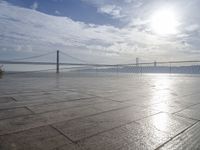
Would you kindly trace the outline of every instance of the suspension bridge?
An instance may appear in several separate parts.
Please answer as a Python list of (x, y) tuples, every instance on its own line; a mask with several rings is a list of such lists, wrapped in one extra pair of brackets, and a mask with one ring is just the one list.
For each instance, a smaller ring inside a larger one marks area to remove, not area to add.
[[(171, 73), (174, 68), (178, 69), (182, 68), (183, 69), (181, 70), (190, 68), (190, 73), (200, 73), (200, 60), (180, 61), (165, 61), (155, 62), (157, 61), (152, 62), (148, 62), (138, 63), (136, 60), (136, 63), (116, 64), (104, 64), (92, 63), (82, 59), (78, 58), (67, 53), (59, 50), (55, 51), (53, 51), (37, 55), (27, 57), (19, 58), (15, 58), (7, 60), (0, 60), (0, 64), (22, 65), (47, 65), (47, 66), (51, 65), (55, 65), (57, 67), (53, 68), (50, 68), (42, 70), (35, 70), (36, 72), (38, 71), (42, 71), (55, 70), (59, 74), (60, 70), (67, 69), (77, 69), (94, 70), (93, 67), (97, 68), (95, 70), (99, 69), (104, 71), (117, 70), (118, 73), (120, 69), (123, 70), (128, 69), (133, 71), (133, 73), (141, 72), (146, 73), (151, 72), (152, 68), (153, 69), (155, 73), (156, 71), (158, 74), (159, 70), (167, 69), (168, 70), (163, 72), (166, 72)], [(35, 59), (45, 57), (50, 55), (55, 55), (56, 60), (55, 62), (51, 61), (32, 61)], [(64, 56), (66, 60), (67, 59), (70, 59), (76, 61), (76, 63), (68, 62), (61, 62), (60, 60), (60, 56)], [(62, 68), (59, 66), (71, 66), (69, 67), (62, 67)], [(136, 70), (138, 71), (134, 71), (134, 69)], [(154, 70), (157, 69), (157, 71)]]

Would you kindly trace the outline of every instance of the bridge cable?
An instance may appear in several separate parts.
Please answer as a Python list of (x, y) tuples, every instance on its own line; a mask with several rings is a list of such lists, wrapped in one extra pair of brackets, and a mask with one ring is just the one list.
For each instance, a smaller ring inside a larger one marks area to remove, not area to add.
[(51, 51), (53, 52), (50, 52), (38, 55), (27, 57), (22, 58), (18, 58), (7, 60), (8, 61), (17, 61), (29, 59), (37, 58), (49, 55), (55, 53), (55, 51)]
[(62, 53), (62, 54), (75, 60), (78, 60), (80, 62), (89, 63), (89, 62), (76, 57), (70, 55), (65, 52), (61, 51), (59, 52)]

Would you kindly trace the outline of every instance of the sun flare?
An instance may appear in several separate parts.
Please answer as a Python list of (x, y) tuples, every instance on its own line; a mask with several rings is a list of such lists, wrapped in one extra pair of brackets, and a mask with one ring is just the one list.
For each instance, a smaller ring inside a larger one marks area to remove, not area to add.
[(176, 13), (173, 9), (162, 9), (155, 11), (152, 16), (151, 19), (151, 27), (154, 33), (161, 35), (165, 35), (176, 34), (178, 32), (177, 28), (179, 24), (178, 21), (178, 19)]

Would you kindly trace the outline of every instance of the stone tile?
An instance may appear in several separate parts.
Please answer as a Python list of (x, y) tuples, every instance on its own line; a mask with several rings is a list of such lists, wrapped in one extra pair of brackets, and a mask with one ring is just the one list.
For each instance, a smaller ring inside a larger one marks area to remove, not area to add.
[(101, 113), (105, 111), (105, 109), (99, 109), (103, 106), (107, 106), (106, 109), (106, 111), (118, 108), (118, 105), (114, 105), (115, 103), (119, 103), (117, 102), (106, 102), (102, 105), (103, 104), (94, 104), (91, 106), (80, 107), (76, 107), (72, 109), (57, 110), (55, 111), (39, 114), (29, 115), (15, 118), (3, 120), (0, 121), (0, 135), (11, 133), (28, 129), (54, 123), (57, 122), (66, 121), (68, 120), (86, 116), (93, 115), (99, 113)]
[(92, 104), (99, 103), (107, 102), (109, 101), (102, 98), (95, 98), (97, 97), (93, 98), (85, 99), (64, 102), (53, 103), (41, 105), (29, 106), (27, 107), (36, 113), (41, 113), (49, 111), (58, 110), (70, 108), (76, 107), (80, 107)]
[(165, 113), (161, 113), (154, 115), (141, 120), (136, 121), (142, 125), (147, 126), (148, 126), (152, 127), (169, 134), (172, 136), (174, 136), (190, 126), (196, 122), (196, 121), (189, 119), (188, 119), (174, 115)]
[(14, 108), (28, 106), (34, 106), (39, 105), (37, 106), (41, 105), (54, 103), (65, 102), (64, 100), (48, 99), (44, 98), (39, 100), (23, 101), (18, 101), (14, 102), (16, 101), (6, 103), (2, 103), (0, 106), (0, 109), (3, 109)]
[(122, 103), (126, 104), (139, 106), (146, 107), (146, 108), (152, 105), (158, 104), (162, 102), (162, 100), (151, 100), (144, 98), (146, 99), (141, 99), (139, 96), (138, 99), (125, 101)]
[(164, 102), (163, 102), (155, 104), (150, 105), (148, 108), (159, 110), (163, 112), (172, 113), (174, 113), (184, 109), (192, 105), (192, 104), (185, 103), (181, 102), (173, 101), (166, 101)]
[(29, 115), (27, 116), (23, 116), (15, 118), (8, 119), (2, 120), (0, 120), (0, 135), (3, 135), (12, 133), (21, 131), (37, 127), (42, 126), (46, 124), (47, 124), (47, 120), (43, 117), (40, 115)]
[(6, 103), (2, 103), (0, 106), (0, 110), (2, 109), (6, 109), (15, 108), (28, 106), (43, 105), (45, 104), (58, 102), (57, 100), (43, 99), (39, 101), (20, 101), (22, 102), (17, 101), (17, 102), (15, 101)]
[(33, 113), (32, 112), (26, 108), (15, 108), (13, 109), (8, 109), (0, 110), (0, 120), (3, 119), (12, 118), (25, 115), (29, 115)]
[(120, 92), (122, 92), (115, 89), (111, 90), (110, 89), (106, 90), (104, 89), (100, 90), (92, 89), (88, 89), (86, 92), (86, 93), (97, 96), (102, 97), (107, 97), (115, 95)]
[(155, 149), (166, 141), (170, 139), (168, 135), (167, 134), (149, 126), (143, 126), (139, 124), (135, 123), (132, 123), (118, 128), (116, 128), (107, 132), (102, 133), (87, 139), (83, 140), (78, 143), (83, 149), (92, 150), (112, 150), (124, 149), (129, 145), (130, 145), (130, 149)]
[(117, 101), (122, 102), (126, 101), (135, 100), (139, 99), (144, 100), (146, 99), (145, 96), (141, 95), (137, 95), (136, 93), (130, 93), (132, 94), (128, 93), (119, 93), (117, 94), (116, 94), (112, 96), (106, 96), (106, 98)]
[(60, 147), (53, 149), (56, 150), (87, 150), (85, 149), (84, 148), (79, 146), (80, 145), (74, 144), (68, 144), (64, 145)]
[(131, 106), (130, 104), (126, 104), (118, 102), (112, 101), (110, 101), (108, 102), (96, 104), (91, 104), (90, 107), (103, 112), (104, 111), (108, 111), (114, 109), (118, 109), (126, 107)]
[(198, 150), (200, 147), (200, 123), (198, 123), (196, 124), (181, 134), (170, 141), (160, 148), (162, 150), (181, 150), (179, 149), (186, 150)]
[(32, 95), (17, 95), (12, 97), (14, 98), (18, 101), (20, 102), (25, 101), (39, 101), (43, 99), (51, 99), (51, 95), (47, 95), (43, 94), (45, 95), (41, 94), (43, 95), (39, 94), (36, 94)]
[(0, 97), (0, 104), (5, 103), (16, 101), (11, 97)]
[[(78, 141), (78, 145), (70, 143), (66, 143), (58, 144), (59, 149), (120, 149), (154, 149), (160, 146), (170, 138), (185, 130), (193, 125), (193, 120), (191, 123), (188, 118), (199, 118), (198, 106), (188, 108), (174, 115), (170, 114), (166, 116), (162, 115), (159, 117), (148, 116), (152, 114), (152, 109), (159, 109), (153, 111), (163, 111), (172, 113), (195, 104), (196, 106), (199, 102), (199, 95), (200, 91), (199, 87), (200, 81), (199, 77), (180, 75), (145, 75), (122, 75), (112, 76), (108, 75), (104, 76), (97, 76), (96, 74), (91, 77), (74, 74), (69, 77), (68, 73), (64, 75), (54, 75), (42, 74), (42, 77), (37, 74), (13, 76), (6, 78), (0, 79), (0, 96), (6, 95), (6, 97), (10, 97), (15, 96), (18, 101), (6, 100), (0, 100), (0, 109), (13, 108), (28, 106), (40, 114), (21, 116), (8, 119), (0, 120), (0, 135), (7, 136), (4, 134), (17, 134), (23, 132), (32, 128), (44, 126), (50, 124), (58, 124), (65, 134)], [(121, 102), (112, 102), (112, 99), (107, 102), (99, 104), (94, 103), (90, 104), (89, 100), (84, 100), (92, 95), (96, 95), (102, 97), (111, 97), (116, 101)], [(191, 136), (191, 143), (190, 147), (193, 148), (192, 145), (198, 145), (198, 129), (180, 138), (182, 140), (187, 144), (190, 140), (184, 141), (183, 139)], [(130, 106), (141, 106), (146, 109), (144, 111), (133, 109), (134, 113), (128, 110)], [(128, 127), (127, 123), (133, 121), (137, 121), (132, 127)], [(12, 115), (12, 112), (1, 116)], [(178, 148), (182, 146), (185, 148), (182, 142)], [(48, 139), (46, 136), (41, 141)], [(47, 143), (47, 147), (52, 144)], [(54, 132), (49, 129), (48, 132)], [(41, 142), (35, 142), (36, 145)], [(85, 120), (85, 117), (90, 118)], [(197, 141), (193, 141), (195, 138)], [(40, 149), (46, 149), (42, 147)], [(182, 115), (183, 117), (177, 116)], [(148, 118), (142, 119), (144, 117)]]
[(159, 111), (147, 109), (143, 109), (143, 108), (136, 106), (132, 106), (134, 107), (130, 107), (112, 111), (93, 116), (85, 118), (68, 121), (59, 123), (52, 125), (55, 127), (59, 130), (64, 134), (74, 141), (75, 141), (94, 135), (100, 132), (108, 130), (128, 123), (148, 116), (154, 114), (158, 113)]
[(52, 94), (52, 98), (55, 99), (62, 99), (67, 100), (65, 101), (72, 100), (82, 99), (91, 98), (95, 96), (90, 95), (77, 92), (65, 91), (64, 92), (58, 93), (58, 92), (54, 94), (53, 92)]
[(59, 92), (54, 92), (56, 91), (52, 92), (48, 94), (42, 93), (44, 94), (38, 94), (26, 95), (12, 96), (18, 101), (39, 101), (43, 99), (52, 99), (65, 101), (78, 99), (85, 98), (90, 98), (95, 96), (93, 96), (84, 94), (76, 92), (65, 91)]
[(46, 127), (41, 127), (28, 130), (22, 132), (18, 132), (18, 133), (1, 136), (0, 137), (0, 149), (5, 150), (50, 150), (61, 146), (66, 144), (67, 145), (72, 143), (66, 138), (54, 129), (48, 126), (44, 126)]
[(199, 93), (197, 94), (191, 94), (187, 96), (181, 97), (180, 101), (185, 102), (192, 104), (199, 104), (200, 102), (200, 97)]
[[(82, 100), (88, 101), (92, 101), (91, 99), (93, 98), (83, 99), (74, 100), (58, 99), (47, 98), (43, 98), (41, 99), (34, 100), (22, 101), (15, 101), (6, 103), (2, 103), (0, 106), (0, 109), (5, 109), (14, 108), (28, 106), (26, 107), (31, 106), (36, 106), (32, 108), (37, 108), (37, 106), (41, 106), (42, 107), (44, 105), (52, 104), (53, 106), (53, 103), (58, 103), (75, 101), (81, 100), (79, 101), (83, 102)], [(99, 98), (94, 98), (92, 99), (99, 101), (100, 103), (100, 99), (98, 100), (97, 99)], [(79, 102), (75, 102), (74, 103), (78, 103)], [(47, 107), (46, 109), (48, 109)], [(103, 103), (103, 100), (102, 101)], [(71, 103), (72, 104), (73, 102)]]
[(184, 117), (193, 119), (200, 120), (200, 110), (199, 112), (200, 108), (200, 104), (196, 105), (195, 105), (181, 111), (176, 113), (176, 115), (178, 115)]

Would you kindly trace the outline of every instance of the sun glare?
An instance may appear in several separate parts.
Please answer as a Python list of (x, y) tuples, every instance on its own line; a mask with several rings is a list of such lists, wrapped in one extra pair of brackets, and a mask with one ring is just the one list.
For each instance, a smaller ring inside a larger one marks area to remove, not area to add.
[(175, 33), (177, 33), (177, 29), (178, 25), (179, 25), (177, 15), (176, 17), (176, 13), (173, 9), (169, 9), (170, 8), (166, 9), (161, 9), (154, 12), (151, 18), (151, 27), (154, 33), (161, 35), (177, 34)]

